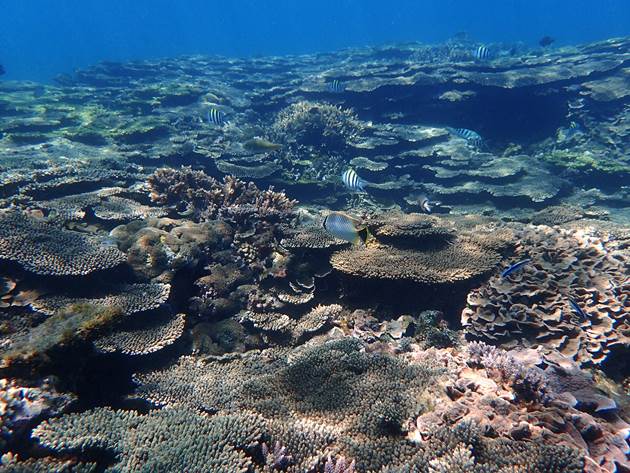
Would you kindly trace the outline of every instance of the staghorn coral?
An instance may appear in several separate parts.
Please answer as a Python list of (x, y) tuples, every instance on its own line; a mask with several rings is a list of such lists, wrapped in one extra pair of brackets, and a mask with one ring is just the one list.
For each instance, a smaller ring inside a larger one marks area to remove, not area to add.
[(342, 149), (352, 143), (357, 141), (363, 130), (364, 126), (352, 111), (334, 105), (318, 102), (301, 101), (290, 105), (279, 112), (272, 126), (272, 131), (280, 142), (287, 144), (295, 143), (303, 145), (311, 145), (325, 148)]
[[(296, 422), (295, 427), (308, 421), (314, 423), (313, 427), (302, 426), (307, 432), (335, 425), (330, 434), (336, 437), (342, 450), (350, 448), (350, 439), (362, 439), (363, 444), (378, 450), (381, 436), (399, 435), (407, 418), (423, 408), (417, 404), (417, 398), (441, 371), (428, 366), (410, 366), (387, 355), (362, 352), (362, 343), (351, 339), (343, 339), (300, 350), (294, 355), (284, 351), (268, 350), (260, 354), (250, 353), (237, 357), (205, 361), (192, 357), (182, 357), (177, 364), (163, 370), (137, 375), (139, 396), (161, 405), (174, 405), (183, 404), (211, 411), (236, 412), (246, 409), (283, 424), (287, 429)], [(284, 438), (271, 436), (276, 440), (280, 440), (296, 461), (294, 471), (305, 471), (298, 467), (312, 457), (312, 451), (298, 448)], [(367, 453), (352, 456), (359, 465)], [(291, 418), (287, 418), (287, 412), (295, 413)], [(401, 436), (395, 441), (405, 444)]]
[(95, 340), (94, 344), (99, 351), (109, 353), (115, 352), (133, 356), (144, 355), (158, 351), (174, 343), (183, 335), (185, 324), (185, 314), (181, 313), (164, 321), (154, 317), (148, 325), (143, 325), (142, 327), (118, 328), (111, 333)]
[[(549, 227), (527, 227), (519, 235), (516, 259), (531, 258), (531, 263), (509, 278), (495, 276), (479, 288), (469, 293), (467, 306), (462, 313), (462, 322), (466, 329), (468, 337), (505, 345), (542, 346), (550, 350), (555, 350), (586, 365), (601, 365), (612, 352), (624, 351), (630, 344), (630, 333), (625, 315), (630, 307), (628, 280), (624, 279), (630, 267), (630, 261), (625, 250), (616, 243), (614, 236), (595, 231), (553, 229)], [(574, 299), (587, 315), (586, 321), (578, 318), (569, 305), (569, 297)]]
[(175, 206), (179, 212), (192, 212), (197, 220), (209, 220), (217, 218), (229, 219), (239, 222), (251, 218), (267, 221), (278, 221), (290, 217), (295, 202), (286, 197), (284, 193), (274, 191), (272, 187), (266, 190), (259, 190), (253, 182), (246, 183), (230, 176), (225, 176), (222, 183), (201, 171), (194, 171), (189, 168), (178, 169), (161, 168), (148, 178), (148, 182), (151, 193), (151, 199), (158, 204)]
[(123, 315), (129, 315), (139, 312), (155, 309), (162, 305), (168, 299), (170, 292), (170, 285), (158, 283), (143, 284), (139, 283), (114, 286), (106, 289), (101, 289), (89, 297), (76, 298), (60, 296), (42, 297), (31, 303), (33, 309), (44, 314), (51, 315), (65, 307), (73, 305), (86, 305), (105, 308), (116, 307)]
[(134, 472), (141, 471), (170, 471), (234, 473), (251, 471), (253, 462), (244, 452), (260, 440), (263, 421), (257, 416), (245, 413), (208, 417), (195, 411), (180, 408), (159, 410), (143, 415), (130, 411), (117, 411), (106, 408), (96, 408), (84, 413), (70, 414), (44, 422), (33, 430), (32, 435), (41, 445), (58, 454), (74, 452), (111, 451), (116, 454), (116, 464), (106, 471)]
[(26, 269), (37, 274), (48, 275), (84, 275), (97, 271), (111, 268), (120, 264), (124, 261), (125, 255), (116, 248), (102, 243), (99, 239), (88, 237), (78, 233), (60, 229), (18, 212), (5, 212), (0, 217), (0, 259), (15, 261)]

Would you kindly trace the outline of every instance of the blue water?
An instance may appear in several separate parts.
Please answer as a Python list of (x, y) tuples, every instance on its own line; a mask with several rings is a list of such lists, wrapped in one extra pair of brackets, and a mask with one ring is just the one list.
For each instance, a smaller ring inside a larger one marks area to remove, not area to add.
[(422, 0), (379, 1), (375, 0), (324, 0), (307, 2), (300, 0), (236, 0), (232, 1), (198, 0), (179, 1), (171, 0), (0, 0), (0, 62), (7, 71), (5, 78), (48, 81), (56, 75), (103, 60), (126, 60), (199, 53), (244, 56), (328, 51), (351, 46), (403, 41), (440, 42), (460, 31), (466, 31), (480, 41), (522, 41), (534, 45), (544, 34), (557, 38), (557, 44), (572, 44), (630, 34), (630, 2), (626, 0), (494, 0), (490, 1)]

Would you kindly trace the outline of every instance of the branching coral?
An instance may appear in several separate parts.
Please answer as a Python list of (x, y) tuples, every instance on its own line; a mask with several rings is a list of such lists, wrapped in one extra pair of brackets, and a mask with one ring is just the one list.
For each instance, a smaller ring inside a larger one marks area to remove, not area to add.
[(199, 220), (209, 220), (217, 218), (222, 218), (241, 222), (250, 218), (266, 221), (276, 221), (284, 219), (290, 216), (295, 202), (287, 197), (284, 193), (274, 191), (272, 187), (266, 190), (259, 190), (253, 182), (247, 183), (228, 175), (220, 182), (201, 171), (194, 171), (189, 168), (177, 169), (167, 168), (161, 168), (149, 177), (148, 181), (151, 192), (151, 199), (158, 204), (175, 206), (180, 212), (190, 212)]
[(173, 409), (153, 411), (146, 415), (140, 415), (132, 411), (116, 411), (106, 408), (98, 408), (85, 413), (68, 415), (41, 423), (31, 434), (43, 446), (58, 453), (100, 451), (114, 451), (117, 457), (116, 471), (127, 473), (142, 471), (171, 471), (233, 473), (244, 473), (251, 470), (253, 463), (243, 452), (257, 443), (261, 436), (262, 422), (259, 417), (244, 413), (209, 418), (196, 412), (185, 409)]

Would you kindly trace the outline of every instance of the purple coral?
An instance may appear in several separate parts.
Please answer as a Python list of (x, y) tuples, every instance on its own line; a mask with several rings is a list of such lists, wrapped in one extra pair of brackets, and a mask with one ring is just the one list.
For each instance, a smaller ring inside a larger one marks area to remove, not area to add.
[(513, 357), (509, 352), (481, 342), (469, 342), (467, 350), (470, 365), (482, 367), (496, 376), (502, 381), (509, 383), (518, 397), (525, 400), (547, 403), (552, 399), (552, 393), (547, 376), (543, 370), (535, 366), (527, 366)]
[(335, 461), (332, 460), (330, 456), (328, 456), (328, 459), (324, 467), (324, 473), (354, 473), (355, 461), (348, 463), (346, 459), (342, 455)]
[(265, 460), (265, 465), (270, 467), (271, 470), (277, 470), (281, 471), (286, 469), (292, 462), (292, 456), (287, 454), (286, 447), (282, 446), (278, 440), (274, 446), (273, 450), (270, 450), (266, 443), (264, 441), (261, 447), (263, 456)]

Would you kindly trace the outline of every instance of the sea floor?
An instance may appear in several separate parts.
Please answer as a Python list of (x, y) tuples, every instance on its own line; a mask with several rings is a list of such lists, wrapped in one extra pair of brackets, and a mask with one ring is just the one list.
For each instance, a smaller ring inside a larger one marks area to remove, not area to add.
[[(490, 59), (475, 59), (466, 40), (439, 45), (404, 44), (313, 55), (243, 59), (197, 56), (126, 63), (103, 63), (56, 78), (56, 85), (4, 81), (0, 90), (0, 470), (12, 472), (191, 472), (549, 473), (630, 471), (630, 365), (630, 39), (622, 38), (573, 47), (522, 50), (509, 45), (495, 45)], [(338, 211), (363, 238), (353, 243), (323, 220)]]

